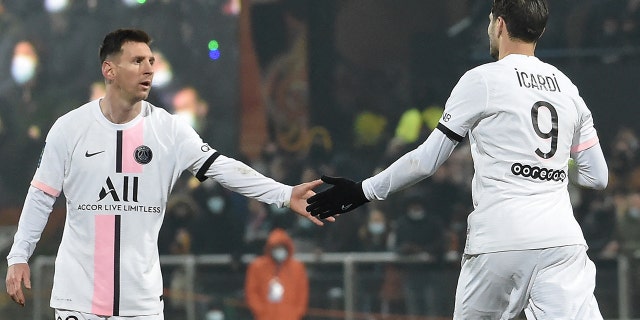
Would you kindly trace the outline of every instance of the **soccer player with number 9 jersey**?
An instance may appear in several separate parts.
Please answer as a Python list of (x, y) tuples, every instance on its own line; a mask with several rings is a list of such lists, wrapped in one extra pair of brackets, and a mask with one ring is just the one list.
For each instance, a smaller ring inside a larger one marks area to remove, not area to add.
[[(382, 172), (361, 182), (335, 177), (322, 177), (332, 187), (309, 198), (307, 209), (315, 216), (323, 218), (347, 212), (373, 199), (384, 200), (391, 194), (430, 176), (450, 155), (456, 145), (468, 135), (474, 164), (472, 190), (474, 210), (469, 214), (467, 236), (455, 301), (454, 319), (514, 319), (524, 310), (528, 319), (602, 319), (594, 294), (596, 268), (586, 253), (587, 246), (580, 227), (574, 216), (567, 187), (569, 182), (585, 187), (605, 189), (608, 178), (608, 169), (601, 149), (591, 113), (571, 80), (558, 69), (534, 56), (536, 43), (544, 31), (549, 12), (546, 0), (494, 0), (488, 26), (490, 53), (497, 61), (479, 66), (465, 73), (452, 91), (439, 124), (422, 145), (404, 155)], [(571, 158), (577, 166), (567, 166)]]

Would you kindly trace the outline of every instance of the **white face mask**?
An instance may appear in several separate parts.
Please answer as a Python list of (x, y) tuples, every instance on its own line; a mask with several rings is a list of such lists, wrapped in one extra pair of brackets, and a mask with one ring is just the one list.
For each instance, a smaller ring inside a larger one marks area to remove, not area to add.
[(286, 248), (280, 246), (273, 249), (272, 250), (271, 254), (274, 260), (280, 263), (284, 261), (288, 256), (288, 252)]
[(27, 82), (32, 79), (35, 73), (36, 66), (36, 62), (33, 58), (23, 55), (18, 55), (13, 58), (12, 62), (11, 71), (12, 76), (15, 82), (21, 85)]
[(166, 69), (160, 69), (162, 70), (157, 70), (154, 72), (152, 86), (155, 87), (163, 87), (170, 83), (172, 79), (173, 75), (171, 71)]
[(409, 209), (407, 213), (409, 218), (413, 220), (420, 220), (424, 218), (425, 217), (425, 213), (424, 210), (420, 209)]
[(368, 229), (371, 234), (378, 235), (384, 233), (385, 229), (385, 224), (380, 222), (372, 222), (368, 224)]
[(45, 1), (44, 5), (47, 10), (48, 11), (52, 13), (56, 13), (61, 11), (68, 7), (69, 3), (69, 0), (45, 0)]
[(218, 310), (210, 310), (206, 315), (206, 320), (224, 320), (224, 315), (222, 311)]

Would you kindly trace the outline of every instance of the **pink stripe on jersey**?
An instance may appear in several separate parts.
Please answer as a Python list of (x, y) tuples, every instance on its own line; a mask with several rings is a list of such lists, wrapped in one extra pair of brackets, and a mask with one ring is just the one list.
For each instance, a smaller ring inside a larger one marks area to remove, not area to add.
[(115, 215), (95, 215), (95, 227), (94, 262), (94, 286), (92, 309), (92, 313), (99, 315), (111, 315), (113, 311), (114, 295), (114, 270), (115, 238)]
[(136, 162), (134, 158), (134, 153), (136, 148), (143, 145), (143, 127), (144, 119), (138, 122), (135, 126), (123, 131), (122, 152), (122, 173), (142, 173), (142, 165)]
[(587, 149), (597, 144), (599, 141), (598, 137), (595, 137), (571, 148), (571, 152), (576, 153), (574, 152), (579, 152)]
[(60, 191), (45, 184), (39, 181), (33, 180), (32, 179), (31, 185), (54, 197), (58, 197), (60, 195)]

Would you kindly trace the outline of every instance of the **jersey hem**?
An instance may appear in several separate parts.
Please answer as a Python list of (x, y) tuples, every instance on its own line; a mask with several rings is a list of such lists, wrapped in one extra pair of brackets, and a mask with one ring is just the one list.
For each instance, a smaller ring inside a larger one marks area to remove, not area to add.
[(509, 251), (535, 250), (542, 249), (575, 245), (582, 245), (588, 248), (587, 243), (583, 240), (579, 241), (561, 242), (554, 243), (540, 244), (525, 246), (516, 247), (498, 246), (494, 246), (483, 249), (475, 248), (477, 249), (465, 249), (464, 254), (469, 255), (476, 255), (490, 253)]
[[(148, 309), (143, 311), (124, 311), (120, 310), (118, 317), (129, 317), (146, 316), (150, 316), (164, 313), (162, 305), (152, 310)], [(108, 315), (96, 314), (91, 310), (80, 308), (73, 307), (69, 305), (60, 304), (56, 304), (51, 301), (50, 306), (53, 309), (63, 310), (75, 312), (79, 312), (98, 316), (107, 317), (111, 317), (114, 315)]]

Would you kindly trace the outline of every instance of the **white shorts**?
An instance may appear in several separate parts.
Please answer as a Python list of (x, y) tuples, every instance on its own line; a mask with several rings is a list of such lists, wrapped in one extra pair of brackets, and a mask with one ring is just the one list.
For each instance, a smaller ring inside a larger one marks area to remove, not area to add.
[(592, 261), (588, 258), (585, 247), (581, 245), (567, 246), (533, 250), (511, 251), (464, 256), (456, 292), (454, 318), (459, 320), (476, 319), (491, 320), (515, 319), (524, 309), (527, 319), (585, 319), (596, 320), (603, 319), (594, 295), (596, 269)]
[(55, 320), (164, 320), (163, 314), (152, 315), (138, 316), (126, 316), (128, 317), (120, 316), (100, 316), (92, 314), (74, 311), (58, 309), (55, 309)]

